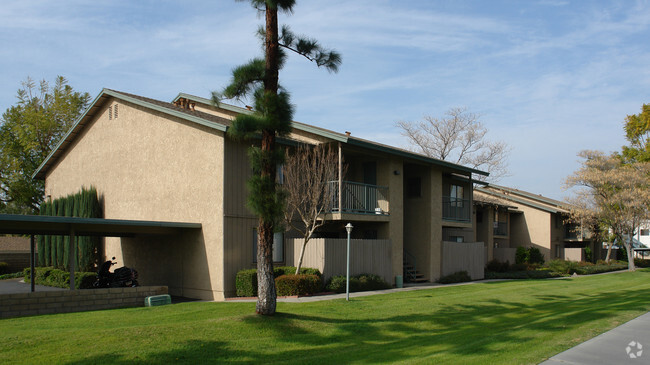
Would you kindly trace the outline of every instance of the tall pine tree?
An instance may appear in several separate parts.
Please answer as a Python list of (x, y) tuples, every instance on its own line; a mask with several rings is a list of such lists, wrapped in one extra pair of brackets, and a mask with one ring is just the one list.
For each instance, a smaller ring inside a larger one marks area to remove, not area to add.
[(249, 181), (249, 206), (259, 216), (257, 258), (258, 294), (256, 313), (266, 315), (274, 315), (276, 307), (276, 295), (273, 272), (272, 248), (274, 232), (283, 216), (284, 206), (284, 199), (281, 193), (276, 187), (276, 169), (278, 164), (283, 162), (284, 153), (276, 147), (276, 137), (287, 135), (291, 130), (291, 122), (293, 114), (289, 93), (279, 85), (279, 70), (283, 67), (286, 56), (285, 50), (289, 50), (302, 56), (331, 72), (337, 72), (342, 59), (337, 52), (324, 49), (314, 40), (294, 35), (287, 26), (283, 26), (280, 33), (278, 26), (278, 12), (291, 14), (296, 0), (249, 0), (252, 6), (265, 16), (265, 26), (258, 31), (264, 47), (264, 59), (256, 58), (234, 69), (231, 83), (220, 93), (213, 93), (213, 99), (217, 104), (222, 99), (237, 99), (252, 97), (255, 109), (254, 115), (238, 115), (228, 133), (232, 138), (241, 140), (261, 135), (261, 145), (253, 148), (249, 152), (251, 163), (256, 173)]

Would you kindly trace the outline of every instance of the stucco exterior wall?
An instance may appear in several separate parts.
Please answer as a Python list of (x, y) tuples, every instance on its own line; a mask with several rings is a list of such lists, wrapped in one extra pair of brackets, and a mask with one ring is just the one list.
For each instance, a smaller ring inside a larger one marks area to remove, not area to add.
[[(134, 266), (140, 273), (140, 279), (143, 284), (169, 285), (170, 294), (206, 299), (223, 299), (224, 286), (223, 281), (223, 172), (224, 138), (221, 132), (122, 101), (111, 98), (48, 174), (46, 180), (46, 194), (54, 198), (77, 192), (83, 186), (95, 186), (102, 198), (105, 218), (195, 222), (203, 224), (202, 233), (194, 236), (138, 239), (105, 239), (106, 257), (115, 256), (121, 265)], [(109, 120), (108, 109), (117, 106), (120, 111)], [(155, 265), (152, 258), (158, 258), (160, 263)]]

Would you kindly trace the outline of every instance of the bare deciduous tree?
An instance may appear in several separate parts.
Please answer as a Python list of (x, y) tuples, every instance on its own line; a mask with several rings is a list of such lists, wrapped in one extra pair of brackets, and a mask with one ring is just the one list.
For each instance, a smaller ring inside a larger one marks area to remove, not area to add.
[(632, 250), (632, 239), (641, 222), (648, 219), (648, 214), (650, 206), (650, 162), (623, 164), (617, 155), (607, 155), (599, 151), (583, 151), (578, 155), (584, 159), (583, 166), (566, 179), (566, 187), (583, 187), (576, 192), (575, 202), (579, 202), (573, 212), (574, 218), (591, 220), (596, 219), (604, 226), (610, 228), (614, 236), (619, 237), (627, 251), (629, 270), (634, 271), (634, 258)]
[[(507, 175), (507, 158), (510, 150), (506, 143), (495, 141), (490, 141), (486, 139), (487, 130), (479, 120), (479, 115), (468, 111), (467, 108), (456, 108), (449, 109), (443, 118), (437, 118), (429, 116), (425, 116), (422, 121), (414, 122), (400, 121), (396, 124), (402, 130), (402, 134), (408, 138), (412, 145), (414, 151), (423, 153), (427, 156), (482, 170), (490, 173), (489, 180), (495, 182)], [(478, 177), (478, 179), (485, 179), (485, 177)]]
[[(285, 212), (285, 218), (288, 225), (303, 235), (303, 241), (299, 260), (296, 266), (296, 274), (298, 274), (301, 267), (306, 246), (316, 230), (326, 223), (325, 213), (330, 212), (335, 204), (336, 185), (330, 182), (337, 181), (339, 174), (339, 164), (338, 153), (328, 145), (320, 145), (313, 147), (302, 144), (296, 149), (295, 153), (287, 155), (285, 164), (283, 169), (287, 208)], [(297, 215), (301, 224), (297, 223), (296, 215)], [(345, 174), (343, 165), (341, 175)]]

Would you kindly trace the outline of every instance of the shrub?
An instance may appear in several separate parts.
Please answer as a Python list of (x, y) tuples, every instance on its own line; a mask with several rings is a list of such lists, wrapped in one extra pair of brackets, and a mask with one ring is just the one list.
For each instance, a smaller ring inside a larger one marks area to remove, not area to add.
[(525, 247), (521, 246), (518, 246), (516, 250), (515, 259), (515, 263), (518, 264), (523, 264), (527, 262), (528, 262), (528, 252)]
[(24, 273), (22, 272), (18, 272), (16, 273), (12, 273), (0, 275), (0, 280), (4, 280), (8, 279), (19, 278), (24, 276)]
[(495, 259), (492, 259), (486, 266), (486, 271), (493, 272), (504, 272), (508, 271), (509, 267), (510, 266), (508, 261), (504, 262), (501, 262)]
[(236, 295), (240, 297), (253, 297), (257, 296), (257, 285), (258, 287), (256, 269), (250, 269), (248, 270), (242, 270), (237, 273), (236, 278)]
[[(236, 276), (236, 296), (241, 297), (257, 297), (257, 288), (258, 284), (257, 279), (257, 273), (256, 269), (246, 269), (238, 272)], [(286, 275), (294, 275), (295, 273), (296, 267), (292, 266), (282, 266), (278, 267), (274, 267), (274, 278), (276, 279), (281, 276)], [(300, 274), (305, 275), (315, 275), (319, 278), (319, 282), (323, 282), (321, 279), (322, 275), (318, 269), (312, 268), (301, 268)]]
[(555, 259), (557, 260), (552, 260), (548, 263), (548, 267), (550, 271), (555, 272), (562, 274), (569, 274), (569, 275), (574, 273), (578, 270), (579, 266), (577, 262), (561, 260), (562, 259)]
[(9, 267), (8, 263), (4, 262), (0, 262), (0, 275), (8, 274), (9, 272)]
[[(69, 281), (70, 279), (69, 272), (53, 268), (54, 267), (35, 267), (35, 284), (64, 288), (69, 288)], [(93, 284), (96, 280), (97, 275), (93, 272), (75, 272), (75, 289), (89, 289), (93, 288)], [(29, 283), (31, 281), (30, 268), (26, 268), (23, 272), (25, 282)]]
[[(283, 266), (279, 267), (274, 267), (274, 278), (284, 275), (294, 275), (296, 270), (296, 266)], [(322, 275), (318, 269), (312, 268), (301, 267), (300, 274), (309, 275), (317, 275), (321, 279)]]
[(565, 276), (562, 274), (548, 270), (537, 270), (535, 271), (513, 271), (501, 273), (491, 272), (487, 272), (485, 275), (485, 279), (542, 279), (549, 278)]
[(650, 260), (646, 259), (638, 259), (638, 258), (634, 260), (634, 262), (636, 267), (645, 268), (650, 267)]
[(509, 271), (513, 272), (516, 271), (524, 271), (529, 270), (529, 265), (525, 263), (521, 263), (519, 264), (515, 264), (510, 266), (508, 270)]
[(543, 256), (541, 252), (538, 248), (534, 247), (530, 247), (528, 250), (527, 257), (528, 258), (527, 263), (532, 264), (536, 264), (543, 265), (545, 261)]
[(446, 284), (464, 282), (471, 281), (471, 277), (469, 275), (467, 271), (459, 271), (452, 274), (444, 276), (439, 279), (438, 278), (438, 282), (442, 284)]
[(614, 262), (610, 264), (601, 265), (581, 266), (576, 269), (576, 273), (583, 275), (587, 275), (607, 272), (614, 271), (622, 270), (627, 268), (627, 263), (620, 263)]
[(297, 275), (293, 274), (288, 275), (283, 275), (276, 278), (275, 280), (277, 295), (281, 296), (302, 295), (309, 295), (314, 294), (320, 291), (321, 285), (320, 277), (316, 275), (302, 274)]
[[(387, 289), (391, 288), (391, 285), (385, 282), (380, 276), (373, 274), (369, 274), (364, 274), (356, 275), (350, 277), (350, 292), (366, 291)], [(342, 275), (331, 277), (326, 284), (326, 290), (339, 293), (345, 292), (346, 288), (346, 276)]]

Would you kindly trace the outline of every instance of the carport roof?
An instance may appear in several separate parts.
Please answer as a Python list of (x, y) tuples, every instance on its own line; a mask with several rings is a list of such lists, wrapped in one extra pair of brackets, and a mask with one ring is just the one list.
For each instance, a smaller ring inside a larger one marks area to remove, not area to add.
[(190, 230), (197, 230), (203, 228), (200, 223), (167, 222), (159, 221), (126, 220), (116, 219), (66, 217), (29, 215), (22, 215), (0, 214), (0, 234), (63, 235), (69, 235), (72, 231), (77, 236), (127, 237), (132, 237), (140, 235), (160, 235), (181, 233)]

